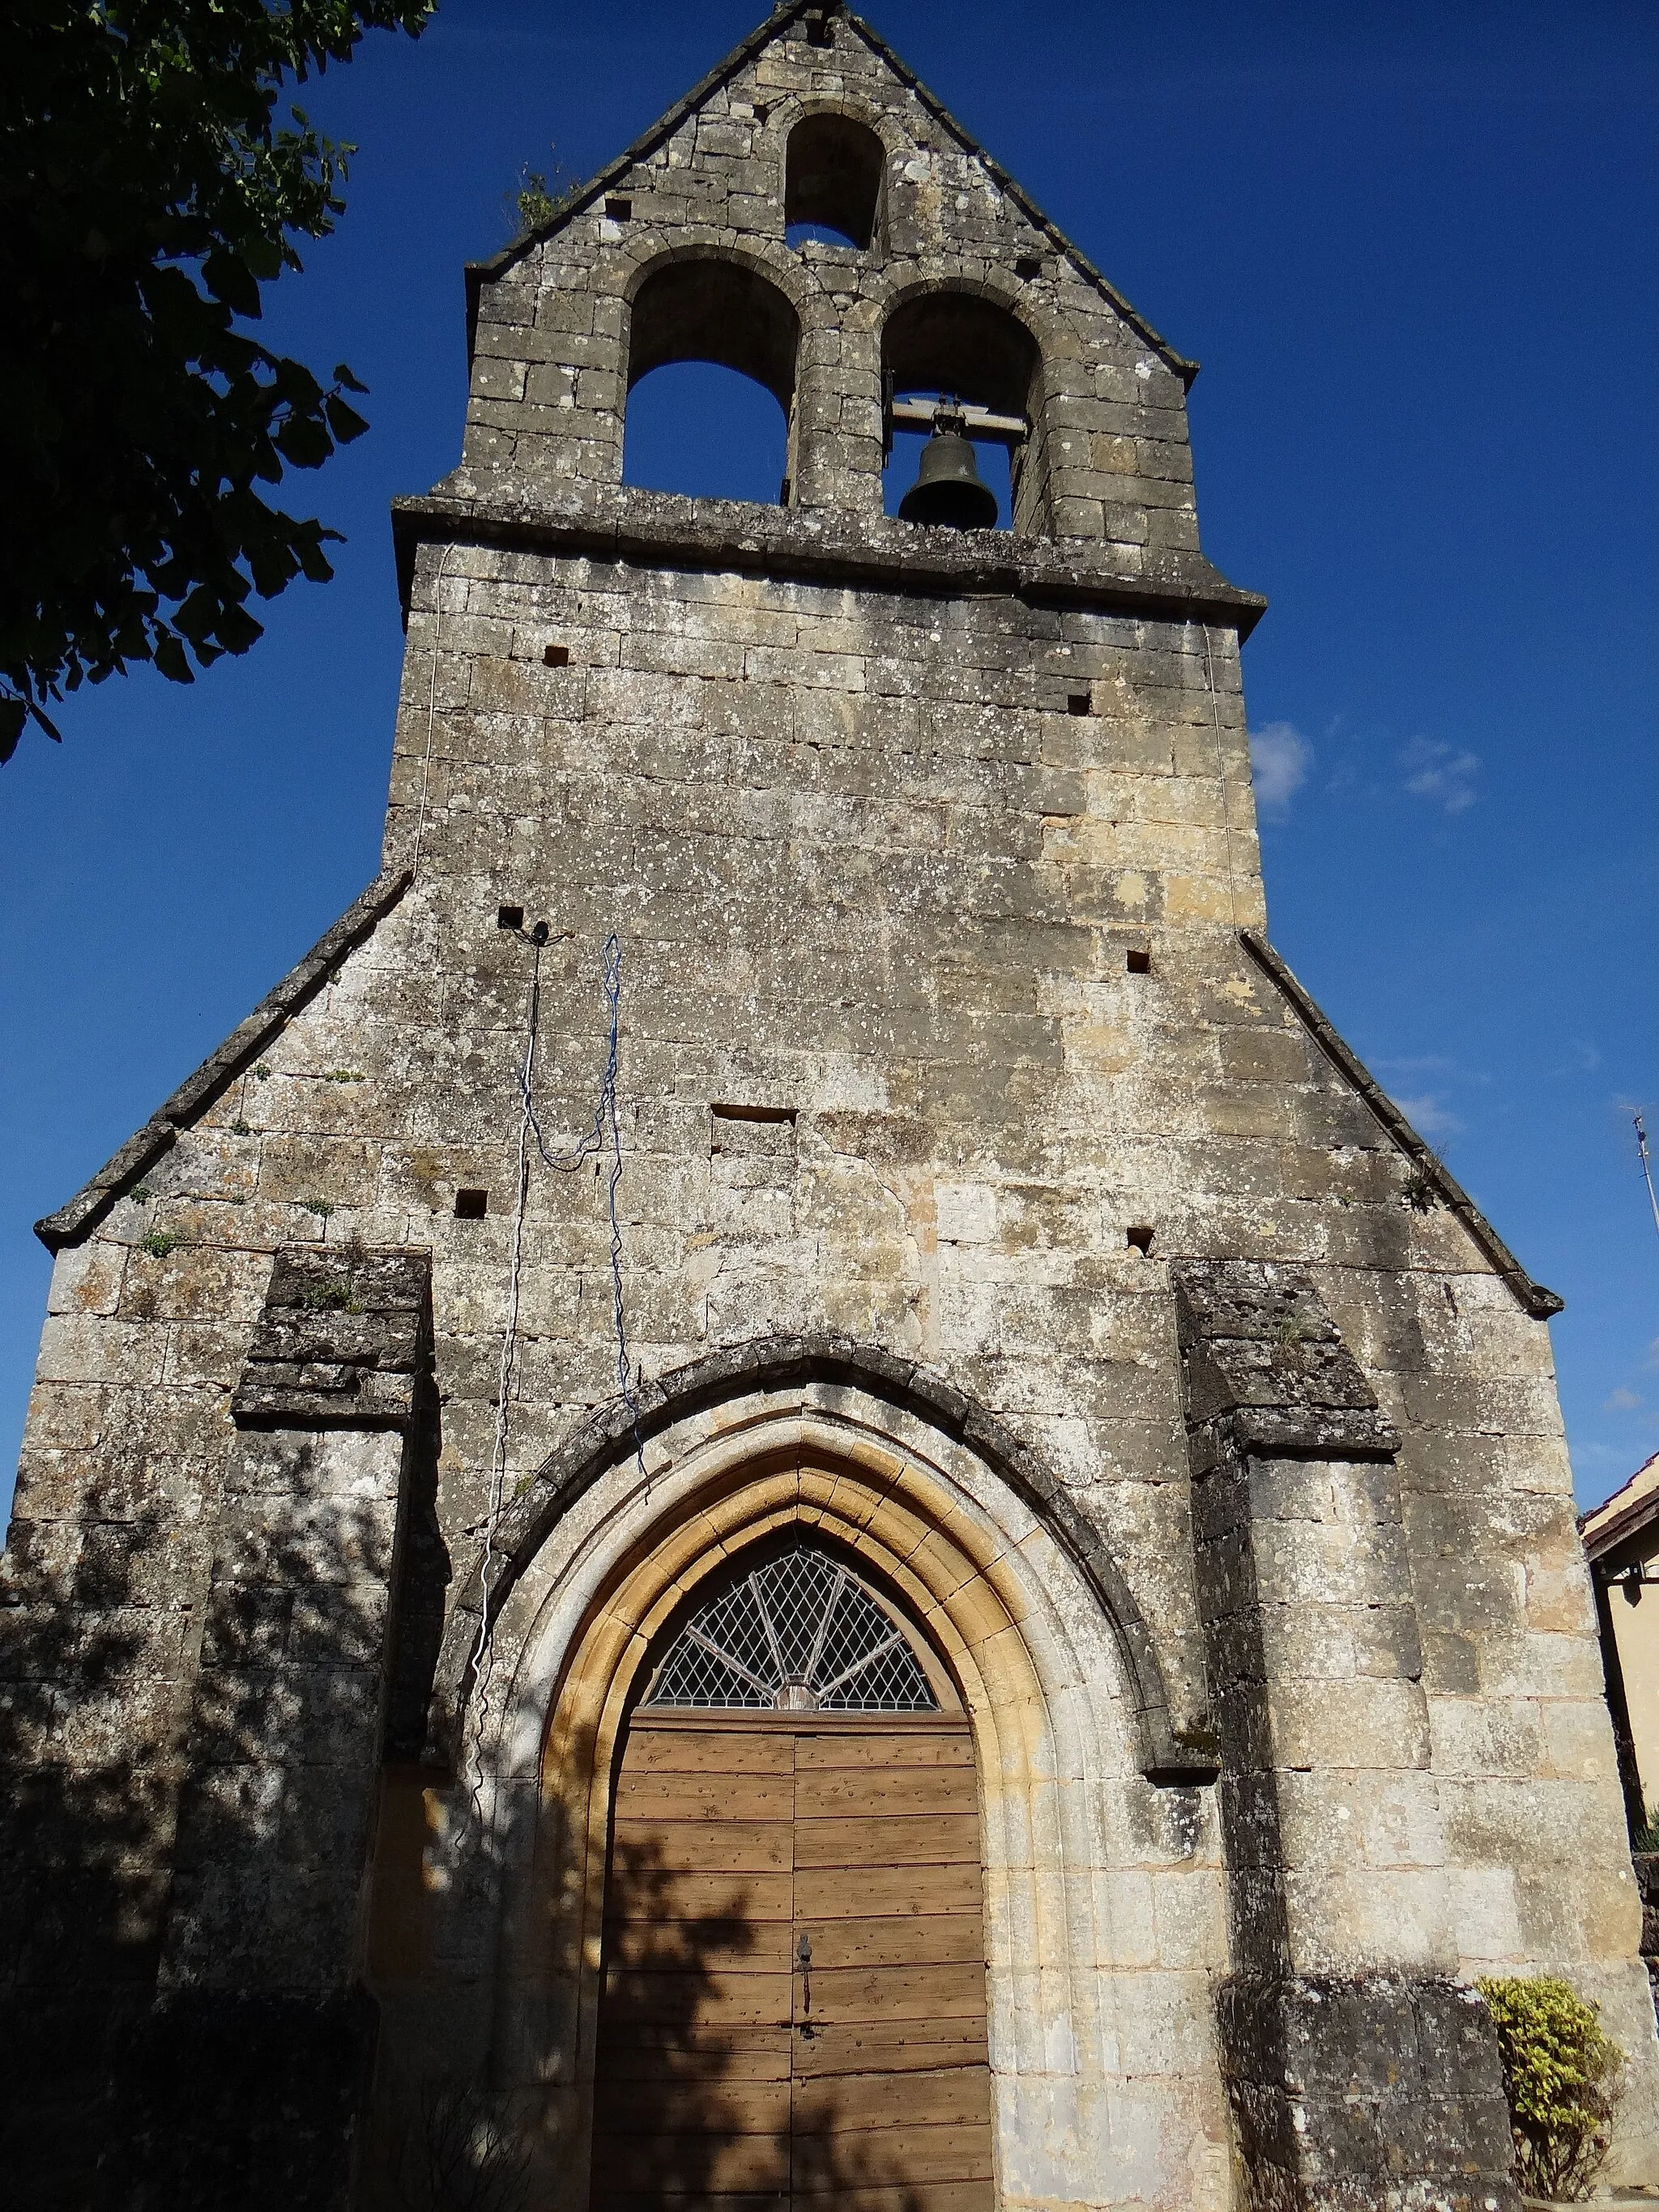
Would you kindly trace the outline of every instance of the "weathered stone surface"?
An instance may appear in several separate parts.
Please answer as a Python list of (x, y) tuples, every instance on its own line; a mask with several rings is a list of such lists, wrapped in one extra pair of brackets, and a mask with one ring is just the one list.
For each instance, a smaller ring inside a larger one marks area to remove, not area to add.
[[(12, 2018), (41, 2022), (89, 2142), (113, 2112), (118, 2037), (267, 2004), (322, 2023), (295, 2045), (325, 2051), (365, 1978), (381, 2009), (386, 2067), (473, 2076), (489, 2060), (534, 2112), (550, 2206), (581, 2182), (583, 2014), (543, 1968), (589, 1831), (548, 1825), (582, 1726), (543, 1758), (555, 1695), (545, 1639), (608, 1616), (607, 1531), (649, 1553), (697, 1465), (781, 1423), (800, 1512), (828, 1513), (827, 1437), (888, 1515), (896, 1563), (983, 1534), (980, 1565), (943, 1593), (1042, 1680), (996, 1727), (986, 1788), (992, 2012), (1009, 2201), (1220, 2209), (1232, 2199), (1212, 1992), (1231, 1969), (1265, 2140), (1279, 2141), (1292, 2045), (1333, 2068), (1309, 2021), (1405, 2021), (1419, 2051), (1468, 2019), (1444, 1986), (1487, 1971), (1560, 1971), (1598, 2000), (1634, 2066), (1614, 2172), (1655, 2179), (1659, 2069), (1544, 1316), (1553, 1309), (1266, 947), (1239, 646), (1261, 610), (1199, 550), (1181, 361), (852, 17), (813, 46), (794, 0), (542, 231), (473, 274), (473, 382), (460, 468), (396, 518), (408, 627), (380, 878), (309, 958), (42, 1234), (58, 1255), (0, 1592), (0, 1975)], [(713, 333), (723, 358), (787, 388), (790, 491), (775, 507), (671, 499), (620, 483), (629, 371)], [(951, 535), (881, 514), (885, 373), (1025, 416), (1011, 531)], [(789, 131), (821, 113), (865, 118), (883, 147), (883, 195), (867, 245), (796, 250), (785, 237)], [(1449, 2060), (1445, 2093), (1352, 2115), (1355, 2175), (1394, 2126), (1422, 2131), (1392, 2200), (1491, 2114)], [(91, 2203), (72, 2156), (41, 2164), (25, 2069), (1, 2070), (8, 2165), (27, 2205)], [(615, 1152), (603, 1103), (605, 945), (622, 955)], [(325, 2175), (356, 2122), (303, 2092)], [(619, 1385), (611, 1199), (614, 1191), (630, 1406)], [(1347, 2142), (1333, 2088), (1319, 2155)], [(587, 1959), (600, 1919), (558, 1939)]]
[(325, 1251), (289, 1247), (276, 1256), (267, 1297), (231, 1406), (239, 1424), (339, 1426), (351, 1423), (407, 1430), (415, 1418), (417, 1380), (431, 1365), (430, 1260), (425, 1252), (363, 1252), (362, 1249)]
[(1219, 1993), (1218, 2020), (1241, 2146), (1252, 2175), (1251, 2205), (1368, 2212), (1400, 2206), (1403, 2212), (1518, 2212), (1508, 2118), (1495, 2040), (1479, 1994), (1450, 1980), (1378, 1974), (1347, 1980), (1328, 1976), (1262, 1979), (1235, 1975)]

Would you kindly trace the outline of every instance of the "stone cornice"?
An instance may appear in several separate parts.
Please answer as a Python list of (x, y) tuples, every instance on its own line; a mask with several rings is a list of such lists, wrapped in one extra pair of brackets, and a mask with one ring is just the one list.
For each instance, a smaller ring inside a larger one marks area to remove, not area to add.
[(392, 511), (402, 602), (408, 617), (416, 549), (422, 542), (459, 542), (641, 566), (748, 574), (846, 588), (940, 597), (990, 593), (1164, 622), (1198, 621), (1249, 635), (1267, 606), (1266, 598), (1235, 586), (1201, 555), (1085, 539), (1017, 537), (1007, 532), (952, 532), (827, 509), (786, 508), (650, 492), (625, 487), (574, 495), (470, 495), (440, 487), (428, 495), (394, 499)]
[(1260, 1459), (1388, 1460), (1398, 1454), (1401, 1438), (1379, 1408), (1374, 1392), (1334, 1327), (1307, 1269), (1281, 1263), (1244, 1260), (1192, 1260), (1172, 1266), (1189, 1433), (1229, 1455)]
[(431, 1369), (430, 1253), (423, 1249), (354, 1250), (288, 1247), (276, 1254), (261, 1315), (231, 1406), (239, 1427), (388, 1427), (407, 1434), (416, 1418), (418, 1380)]

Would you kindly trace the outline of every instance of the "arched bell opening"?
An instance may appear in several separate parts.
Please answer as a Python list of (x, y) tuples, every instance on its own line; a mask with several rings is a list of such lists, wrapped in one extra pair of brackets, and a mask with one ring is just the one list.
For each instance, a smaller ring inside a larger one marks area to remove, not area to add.
[(785, 155), (785, 216), (787, 243), (793, 248), (814, 240), (870, 251), (878, 242), (885, 170), (885, 150), (874, 131), (842, 112), (822, 112), (805, 116), (789, 132)]
[(775, 285), (749, 265), (716, 256), (698, 255), (660, 264), (647, 272), (630, 302), (628, 363), (629, 404), (624, 425), (623, 480), (642, 489), (789, 504), (799, 325), (795, 308)]
[(1043, 442), (1042, 356), (1035, 337), (1012, 311), (979, 292), (933, 289), (903, 301), (889, 314), (883, 331), (883, 382), (885, 409), (884, 503), (888, 512), (915, 520), (954, 527), (1005, 527), (1035, 535), (1048, 527), (1048, 472)]

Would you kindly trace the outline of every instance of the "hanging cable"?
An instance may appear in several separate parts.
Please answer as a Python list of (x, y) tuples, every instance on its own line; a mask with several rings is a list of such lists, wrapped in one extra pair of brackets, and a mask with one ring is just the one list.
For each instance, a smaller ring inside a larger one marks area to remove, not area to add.
[(622, 954), (618, 938), (614, 932), (607, 939), (604, 953), (604, 988), (608, 1015), (607, 1054), (592, 1127), (572, 1151), (563, 1153), (550, 1152), (533, 1103), (533, 1066), (539, 1013), (541, 943), (538, 942), (532, 990), (529, 1042), (520, 1080), (525, 1111), (543, 1162), (556, 1172), (572, 1172), (586, 1159), (610, 1152), (607, 1192), (616, 1368), (619, 1394), (631, 1417), (636, 1463), (642, 1483), (647, 1481), (643, 1456), (641, 1414), (628, 1347), (622, 1271), (623, 1243), (618, 1210), (618, 1191), (623, 1169), (617, 1103)]
[(480, 1619), (472, 1655), (476, 1700), (474, 1813), (481, 1814), (483, 1740), (492, 1660), (490, 1589), (507, 1468), (510, 1401), (516, 1370), (524, 1231), (527, 1209), (532, 1137), (543, 1164), (557, 1173), (571, 1173), (588, 1159), (609, 1156), (607, 1186), (612, 1312), (618, 1391), (631, 1419), (635, 1458), (641, 1482), (648, 1493), (649, 1480), (644, 1462), (641, 1408), (628, 1347), (623, 1279), (623, 1247), (618, 1201), (623, 1161), (617, 1103), (622, 957), (619, 938), (611, 932), (604, 947), (602, 985), (607, 1016), (606, 1054), (592, 1126), (571, 1150), (557, 1153), (549, 1149), (534, 1103), (535, 1063), (538, 1041), (542, 957), (549, 936), (548, 924), (539, 921), (528, 934), (534, 953), (524, 1051), (517, 1073), (520, 1103), (517, 1163), (518, 1180), (483, 1547), (479, 1567)]

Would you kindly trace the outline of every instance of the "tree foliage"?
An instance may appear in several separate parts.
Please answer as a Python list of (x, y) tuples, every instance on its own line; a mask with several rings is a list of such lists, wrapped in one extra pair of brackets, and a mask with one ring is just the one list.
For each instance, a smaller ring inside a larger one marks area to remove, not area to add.
[(1624, 2054), (1601, 2027), (1596, 2009), (1562, 1979), (1542, 1977), (1482, 1978), (1477, 1984), (1496, 2027), (1522, 2189), (1532, 2197), (1574, 2202), (1585, 2198), (1609, 2148), (1609, 2130), (1624, 2067)]
[(298, 574), (321, 581), (332, 573), (323, 546), (338, 533), (285, 513), (267, 496), (289, 468), (313, 469), (367, 426), (343, 395), (364, 389), (341, 364), (325, 386), (305, 365), (272, 352), (240, 326), (259, 318), (261, 287), (301, 263), (295, 243), (331, 231), (349, 149), (319, 136), (297, 106), (277, 121), (281, 89), (349, 58), (367, 28), (422, 29), (434, 0), (9, 0), (0, 43), (0, 435), (8, 514), (0, 541), (0, 761), (9, 757), (28, 719), (56, 738), (45, 703), (145, 659), (181, 683), (222, 653), (245, 652), (262, 630), (246, 602), (280, 592)]

